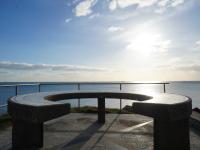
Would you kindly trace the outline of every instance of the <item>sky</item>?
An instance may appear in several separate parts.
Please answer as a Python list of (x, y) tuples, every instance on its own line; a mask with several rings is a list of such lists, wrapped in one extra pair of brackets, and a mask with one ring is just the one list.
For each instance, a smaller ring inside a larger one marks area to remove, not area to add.
[(200, 80), (200, 0), (27, 0), (0, 0), (0, 82), (19, 81), (19, 82), (32, 81), (36, 82), (41, 81), (163, 81)]

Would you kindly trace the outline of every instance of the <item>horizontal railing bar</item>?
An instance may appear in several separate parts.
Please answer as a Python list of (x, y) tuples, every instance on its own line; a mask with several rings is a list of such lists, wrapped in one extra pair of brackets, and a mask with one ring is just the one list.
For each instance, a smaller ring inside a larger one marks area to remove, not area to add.
[(47, 85), (62, 84), (170, 84), (167, 82), (151, 82), (153, 83), (149, 82), (63, 82), (59, 83), (39, 83), (42, 85)]
[(14, 84), (12, 85), (0, 85), (1, 86), (5, 87), (16, 86), (29, 86), (36, 85), (34, 86), (39, 85), (41, 84)]
[(39, 85), (41, 83), (38, 83), (34, 84), (16, 84), (21, 86), (25, 86), (28, 85), (26, 86), (31, 85)]
[(60, 82), (58, 83), (43, 83), (27, 84), (21, 84), (5, 85), (0, 85), (1, 87), (8, 86), (22, 86), (37, 85), (73, 85), (78, 84), (82, 85), (86, 84), (84, 85), (89, 84), (163, 84), (161, 85), (166, 84), (171, 84), (167, 82), (151, 82), (153, 83), (149, 82)]
[(3, 105), (0, 105), (0, 108), (5, 107), (7, 107), (7, 104)]

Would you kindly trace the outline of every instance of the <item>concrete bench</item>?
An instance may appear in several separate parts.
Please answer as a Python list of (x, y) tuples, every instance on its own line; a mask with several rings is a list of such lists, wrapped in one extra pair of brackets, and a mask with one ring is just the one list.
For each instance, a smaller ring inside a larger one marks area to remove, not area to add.
[(70, 113), (70, 104), (62, 103), (58, 102), (61, 100), (83, 98), (98, 98), (98, 123), (105, 123), (105, 98), (125, 99), (130, 100), (135, 100), (133, 104), (133, 111), (136, 113), (152, 117), (154, 118), (154, 150), (171, 150), (175, 149), (180, 150), (190, 150), (189, 135), (189, 118), (191, 114), (192, 109), (191, 104), (191, 99), (187, 97), (173, 94), (169, 94), (147, 95), (130, 93), (120, 92), (94, 92), (90, 91), (82, 92), (73, 91), (69, 92), (46, 92), (38, 93), (16, 96), (8, 100), (8, 111), (12, 118), (13, 124), (12, 139), (12, 143), (13, 149), (17, 149), (37, 147), (43, 147), (43, 124), (44, 122), (58, 117)]
[(161, 94), (153, 96), (153, 99), (141, 102), (135, 102), (133, 105), (133, 112), (154, 118), (154, 149), (157, 150), (189, 150), (190, 148), (189, 124), (189, 119), (192, 112), (192, 100), (188, 97), (172, 94)]
[(70, 104), (61, 104), (45, 100), (41, 97), (46, 95), (46, 93), (42, 93), (40, 94), (31, 94), (18, 96), (11, 98), (8, 102), (8, 111), (12, 118), (12, 122), (13, 126), (12, 131), (12, 145), (13, 149), (31, 148), (35, 148), (42, 147), (43, 145), (43, 124), (44, 122), (61, 116), (69, 113), (70, 109)]

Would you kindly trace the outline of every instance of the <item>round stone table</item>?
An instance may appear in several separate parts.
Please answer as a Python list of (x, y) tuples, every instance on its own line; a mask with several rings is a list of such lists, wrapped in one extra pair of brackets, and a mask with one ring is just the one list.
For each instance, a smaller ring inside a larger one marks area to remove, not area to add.
[(189, 97), (173, 94), (162, 93), (158, 94), (149, 95), (132, 93), (111, 91), (66, 91), (62, 92), (45, 92), (22, 95), (16, 96), (9, 99), (8, 104), (8, 111), (12, 118), (13, 125), (12, 136), (12, 143), (13, 149), (31, 148), (43, 146), (43, 124), (44, 122), (58, 117), (70, 113), (70, 104), (66, 102), (62, 103), (58, 101), (70, 99), (92, 98), (96, 98), (98, 101), (98, 123), (105, 123), (105, 99), (108, 98), (121, 99), (134, 100), (132, 107), (132, 112), (152, 117), (154, 120), (154, 150), (190, 150), (189, 131), (189, 118), (191, 114), (192, 110), (192, 101)]

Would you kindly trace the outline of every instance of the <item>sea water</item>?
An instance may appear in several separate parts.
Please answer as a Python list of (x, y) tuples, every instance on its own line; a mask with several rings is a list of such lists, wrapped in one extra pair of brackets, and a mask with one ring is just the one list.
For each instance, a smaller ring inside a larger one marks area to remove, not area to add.
[[(192, 102), (193, 108), (195, 107), (199, 107), (200, 109), (200, 81), (177, 81), (175, 82), (168, 82), (171, 84), (166, 85), (166, 92), (169, 93), (174, 93), (188, 96), (192, 98)], [(122, 91), (127, 92), (132, 92), (148, 94), (152, 93), (159, 93), (163, 92), (163, 85), (161, 84), (122, 84)], [(120, 87), (119, 84), (81, 84), (80, 86), (80, 90), (86, 90), (105, 91), (120, 91)], [(16, 90), (15, 86), (0, 86), (0, 105), (4, 105), (8, 103), (7, 102), (8, 98), (16, 95)], [(66, 91), (77, 90), (78, 88), (77, 84), (65, 85), (61, 84), (63, 85), (41, 85), (41, 92), (54, 91)], [(38, 85), (20, 85), (22, 86), (18, 86), (18, 90), (17, 91), (18, 95), (38, 92), (39, 88)], [(118, 99), (106, 99), (106, 107), (109, 108), (119, 108), (120, 106), (120, 100)], [(80, 106), (97, 106), (97, 99), (81, 99), (80, 102)], [(70, 100), (64, 101), (62, 102), (67, 102), (71, 104), (72, 107), (77, 107), (78, 105), (78, 100), (74, 99), (76, 100)], [(122, 107), (123, 107), (127, 105), (132, 105), (133, 101), (129, 100), (122, 100)], [(7, 112), (7, 108), (5, 107), (0, 107), (0, 115), (3, 114)], [(1, 84), (3, 85), (8, 84), (17, 84), (15, 83), (0, 83)]]

